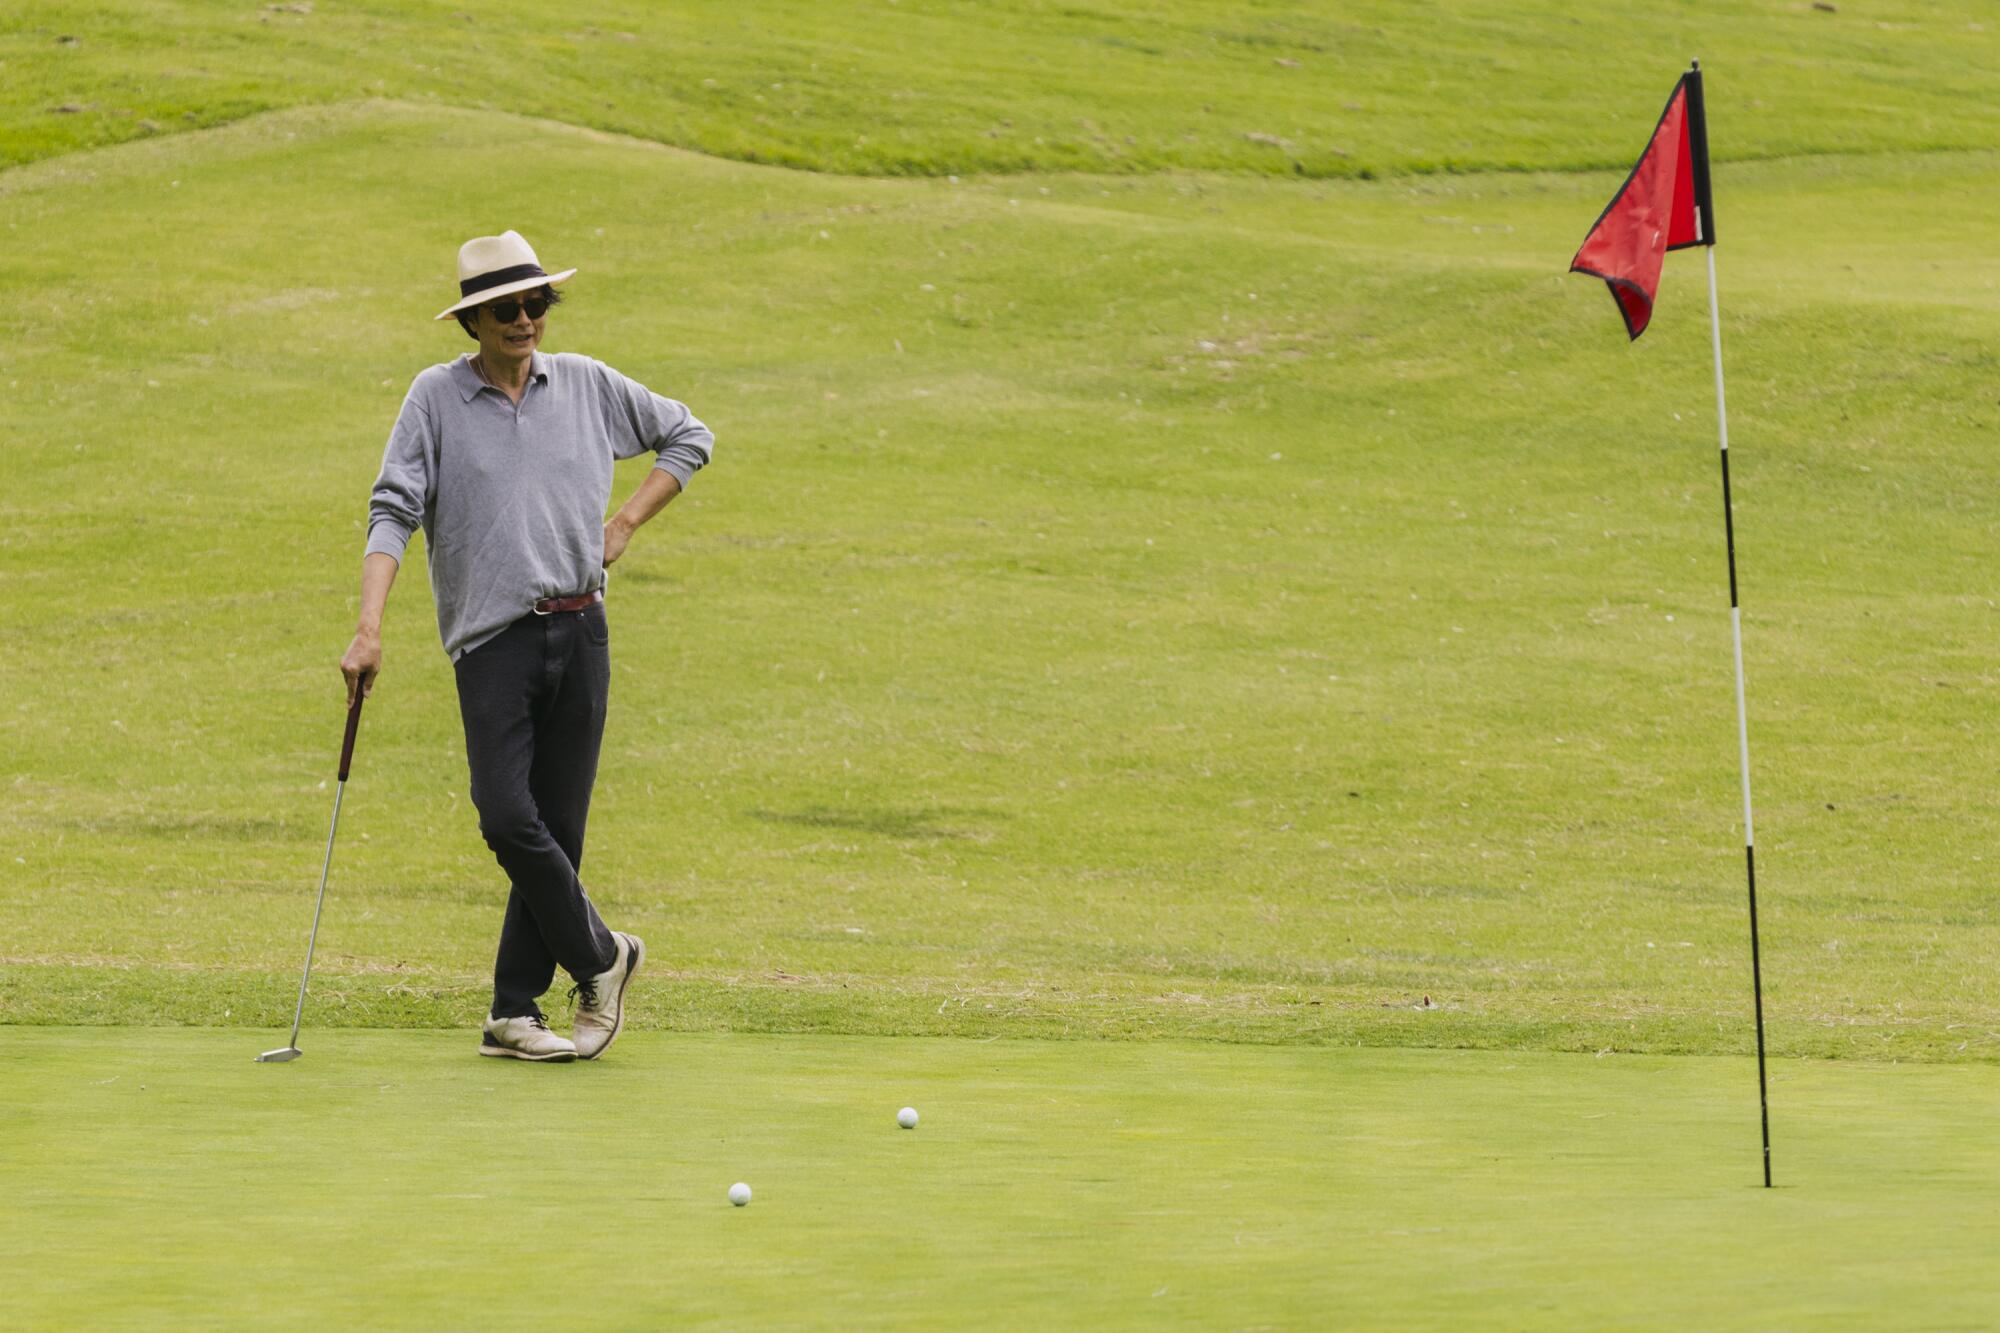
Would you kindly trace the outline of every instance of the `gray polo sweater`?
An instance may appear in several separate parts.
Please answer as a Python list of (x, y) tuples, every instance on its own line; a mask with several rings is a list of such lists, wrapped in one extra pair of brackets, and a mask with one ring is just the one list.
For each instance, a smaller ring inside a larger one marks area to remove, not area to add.
[(385, 552), (401, 562), (412, 531), (422, 526), (442, 644), (454, 661), (532, 610), (541, 598), (590, 592), (604, 586), (602, 533), (613, 481), (613, 462), (650, 450), (683, 487), (710, 458), (714, 436), (683, 404), (658, 395), (591, 357), (533, 353), (530, 379), (518, 409), (501, 391), (483, 383), (467, 357), (421, 371), (411, 386), (389, 439), (371, 498), (367, 553)]

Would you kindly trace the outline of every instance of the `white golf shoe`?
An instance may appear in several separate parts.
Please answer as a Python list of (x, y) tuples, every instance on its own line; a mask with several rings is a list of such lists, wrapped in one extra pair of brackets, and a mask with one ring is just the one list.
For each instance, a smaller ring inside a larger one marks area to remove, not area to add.
[(644, 944), (638, 937), (620, 932), (612, 932), (617, 952), (611, 969), (578, 982), (571, 992), (578, 998), (573, 1028), (576, 1054), (583, 1059), (597, 1059), (622, 1030), (624, 993), (628, 983), (643, 961)]
[(480, 1055), (540, 1062), (568, 1062), (577, 1059), (577, 1049), (570, 1040), (550, 1031), (540, 1014), (499, 1019), (490, 1016), (485, 1020)]

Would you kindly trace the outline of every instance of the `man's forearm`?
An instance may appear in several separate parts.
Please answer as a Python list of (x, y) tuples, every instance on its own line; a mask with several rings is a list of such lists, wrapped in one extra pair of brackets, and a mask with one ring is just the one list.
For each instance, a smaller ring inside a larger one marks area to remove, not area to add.
[(365, 556), (362, 579), (361, 604), (357, 628), (358, 632), (379, 637), (380, 630), (388, 595), (399, 568), (399, 562), (392, 556), (383, 552), (375, 552)]
[(632, 496), (614, 515), (610, 522), (622, 528), (628, 535), (656, 515), (680, 491), (680, 484), (672, 474), (661, 468), (654, 468), (648, 472), (646, 479)]

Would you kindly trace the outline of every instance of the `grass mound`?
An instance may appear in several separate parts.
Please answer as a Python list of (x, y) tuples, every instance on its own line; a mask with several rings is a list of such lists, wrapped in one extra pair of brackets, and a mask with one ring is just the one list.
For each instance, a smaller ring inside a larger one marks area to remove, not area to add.
[(393, 0), (245, 3), (232, 0), (17, 0), (0, 19), (0, 166), (222, 122), (278, 108), (384, 97), (561, 120), (745, 161), (865, 175), (1194, 170), (1346, 178), (1428, 172), (1623, 168), (1636, 153), (1634, 123), (1652, 112), (1689, 56), (1709, 61), (1716, 154), (1725, 161), (1787, 155), (1987, 148), (2000, 128), (1992, 91), (2000, 66), (1989, 9), (1970, 0), (1832, 7), (1768, 2), (1730, 8), (1508, 0), (1445, 4), (1366, 0), (1321, 12), (1245, 1), (1132, 5), (884, 0), (832, 5), (786, 0), (748, 6), (707, 0), (661, 8), (638, 0), (592, 4), (587, 20), (550, 5)]

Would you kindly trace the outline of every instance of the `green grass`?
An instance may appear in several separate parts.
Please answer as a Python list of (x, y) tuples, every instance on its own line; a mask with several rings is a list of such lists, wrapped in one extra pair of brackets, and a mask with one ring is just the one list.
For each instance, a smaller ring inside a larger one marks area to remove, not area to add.
[[(1615, 176), (1513, 175), (1362, 184), (1069, 177), (903, 183), (802, 176), (475, 112), (377, 103), (293, 112), (0, 176), (18, 349), (6, 368), (5, 711), (0, 1010), (20, 1021), (280, 1023), (324, 841), (340, 715), (333, 664), (350, 633), (367, 485), (412, 368), (456, 353), (456, 332), (430, 322), (462, 224), (436, 201), (474, 198), (527, 153), (541, 187), (506, 218), (580, 275), (552, 335), (692, 402), (722, 437), (716, 465), (637, 545), (612, 582), (616, 699), (584, 876), (616, 922), (647, 935), (673, 999), (643, 1017), (672, 1028), (1133, 1035), (1742, 1052), (1750, 1040), (1727, 624), (1699, 263), (1674, 259), (1657, 329), (1628, 348), (1602, 291), (1560, 269)], [(1723, 168), (1725, 290), (1773, 1047), (1784, 1054), (1992, 1059), (2000, 992), (1974, 745), (1992, 698), (1984, 543), (1998, 516), (1982, 481), (1993, 418), (1979, 338), (1996, 289), (1981, 238), (2000, 189), (1989, 154), (1788, 161)], [(334, 1022), (445, 1025), (477, 1012), (496, 909), (495, 871), (470, 812), (456, 709), (418, 562), (398, 586), (336, 853), (319, 996)], [(1807, 207), (1839, 214), (1836, 230), (1792, 225)]]
[[(134, 3), (11, 5), (0, 20), (0, 745), (0, 1188), (0, 1324), (523, 1324), (577, 1311), (510, 1281), (544, 1263), (568, 1280), (601, 1177), (633, 1210), (605, 1242), (609, 1322), (1371, 1325), (1990, 1325), (2000, 974), (1983, 738), (1996, 708), (1993, 454), (1997, 52), (1977, 5), (1344, 5), (595, 5), (587, 23), (522, 5)], [(409, 378), (466, 345), (438, 323), (463, 237), (515, 226), (577, 277), (549, 335), (691, 403), (720, 436), (715, 462), (613, 574), (614, 697), (583, 877), (611, 921), (649, 941), (629, 1036), (602, 1067), (496, 1071), (470, 1054), (504, 890), (471, 812), (457, 709), (417, 546), (395, 594), (345, 805), (300, 1065), (249, 1064), (290, 1018), (343, 718), (335, 664), (353, 629), (368, 485)], [(1672, 257), (1652, 331), (1628, 346), (1600, 285), (1562, 273), (1688, 55), (1709, 68), (1780, 1185), (1759, 1192), (1729, 637), (1701, 258)]]
[(1990, 9), (1977, 3), (1873, 2), (1826, 12), (1788, 0), (1718, 7), (1691, 3), (1580, 6), (1548, 0), (1408, 4), (1384, 0), (1315, 7), (1242, 0), (1203, 4), (864, 0), (860, 3), (594, 2), (585, 15), (517, 0), (329, 0), (316, 6), (224, 0), (16, 0), (0, 18), (0, 165), (213, 124), (281, 107), (382, 96), (549, 117), (742, 160), (845, 173), (939, 176), (954, 172), (1208, 170), (1321, 177), (1628, 165), (1678, 66), (1698, 56), (1712, 69), (1719, 158), (1989, 147), (2000, 125), (1990, 92), (2000, 68)]
[[(2000, 1156), (1978, 1126), (2000, 1114), (2000, 1070), (1781, 1062), (1773, 1086), (1784, 1107), (1776, 1191), (1759, 1189), (1750, 1061), (1493, 1053), (1280, 1050), (1221, 1046), (629, 1035), (601, 1064), (535, 1068), (471, 1059), (465, 1034), (312, 1032), (298, 1064), (261, 1067), (249, 1059), (281, 1032), (52, 1030), (14, 1033), (0, 1050), (0, 1186), (12, 1203), (0, 1224), (0, 1320), (11, 1326), (531, 1328), (586, 1316), (599, 1327), (935, 1325), (1022, 1326), (1845, 1328), (1983, 1326), (1996, 1306)], [(724, 1200), (736, 1179), (756, 1192), (743, 1211)], [(915, 1132), (893, 1123), (904, 1103), (923, 1113)]]

